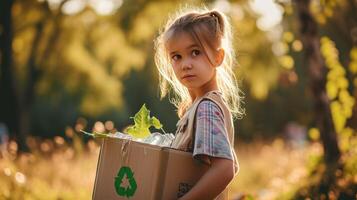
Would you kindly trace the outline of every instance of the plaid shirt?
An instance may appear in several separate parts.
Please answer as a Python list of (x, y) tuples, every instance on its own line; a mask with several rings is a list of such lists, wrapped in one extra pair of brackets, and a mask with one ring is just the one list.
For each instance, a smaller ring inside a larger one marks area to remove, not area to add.
[(211, 163), (208, 156), (212, 157), (227, 158), (225, 159), (233, 160), (232, 148), (229, 142), (228, 136), (226, 132), (224, 121), (224, 117), (222, 112), (218, 105), (213, 102), (209, 100), (203, 100), (198, 106), (196, 114), (196, 123), (195, 140), (193, 153), (193, 157), (207, 163)]

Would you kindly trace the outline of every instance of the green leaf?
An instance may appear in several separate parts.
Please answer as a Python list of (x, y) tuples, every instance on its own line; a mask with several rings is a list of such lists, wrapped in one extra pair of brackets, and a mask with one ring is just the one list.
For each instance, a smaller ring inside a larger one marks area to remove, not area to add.
[(136, 138), (145, 138), (149, 136), (150, 134), (149, 128), (142, 127), (138, 126), (138, 127), (134, 125), (134, 126), (129, 127), (126, 129), (126, 133), (127, 133), (132, 136)]
[(155, 117), (152, 117), (151, 120), (151, 124), (157, 129), (161, 129), (163, 126), (159, 120)]
[(136, 138), (145, 138), (149, 136), (151, 134), (149, 129), (152, 125), (153, 126), (157, 129), (163, 128), (162, 127), (162, 125), (159, 120), (155, 117), (150, 118), (150, 111), (147, 109), (145, 104), (143, 104), (143, 105), (139, 111), (135, 115), (133, 119), (134, 119), (134, 125), (130, 126), (125, 130), (123, 131), (125, 132), (132, 136)]

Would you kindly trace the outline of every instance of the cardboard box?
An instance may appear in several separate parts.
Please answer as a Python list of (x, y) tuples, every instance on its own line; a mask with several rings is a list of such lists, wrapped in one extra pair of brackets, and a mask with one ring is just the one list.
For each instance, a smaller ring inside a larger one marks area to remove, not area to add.
[[(111, 138), (105, 138), (102, 143), (98, 163), (92, 199), (97, 200), (125, 199), (138, 200), (174, 200), (184, 195), (200, 178), (208, 168), (208, 166), (194, 160), (191, 153), (180, 151), (174, 149), (147, 144), (123, 139)], [(227, 189), (216, 199), (228, 199), (228, 191)]]

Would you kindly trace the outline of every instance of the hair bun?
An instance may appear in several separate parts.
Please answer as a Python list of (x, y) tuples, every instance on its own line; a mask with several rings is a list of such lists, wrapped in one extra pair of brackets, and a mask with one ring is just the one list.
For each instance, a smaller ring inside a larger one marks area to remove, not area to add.
[(211, 11), (209, 15), (212, 17), (218, 18), (215, 12), (213, 11)]
[(216, 21), (217, 24), (219, 28), (219, 30), (223, 35), (225, 31), (224, 30), (224, 25), (225, 27), (224, 20), (222, 15), (219, 11), (213, 10), (208, 12), (209, 16), (213, 17)]

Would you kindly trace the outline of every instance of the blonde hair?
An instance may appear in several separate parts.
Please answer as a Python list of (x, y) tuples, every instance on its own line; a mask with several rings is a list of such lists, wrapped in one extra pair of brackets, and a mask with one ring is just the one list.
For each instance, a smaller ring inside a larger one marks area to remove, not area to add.
[[(155, 63), (159, 72), (159, 84), (162, 98), (169, 94), (172, 89), (174, 93), (174, 97), (169, 99), (178, 109), (178, 114), (180, 118), (188, 106), (192, 103), (188, 89), (180, 83), (175, 74), (170, 62), (170, 58), (166, 50), (165, 44), (169, 38), (168, 32), (172, 32), (171, 37), (172, 36), (183, 31), (189, 33), (192, 37), (202, 48), (207, 56), (207, 49), (205, 49), (203, 44), (207, 44), (209, 49), (214, 50), (220, 48), (224, 49), (225, 53), (224, 59), (222, 63), (217, 69), (217, 73), (216, 77), (219, 90), (222, 94), (223, 98), (227, 104), (230, 111), (234, 117), (240, 118), (244, 113), (244, 111), (241, 107), (241, 92), (238, 86), (235, 75), (232, 68), (235, 64), (235, 55), (234, 50), (231, 44), (232, 38), (231, 28), (227, 18), (223, 13), (213, 10), (209, 10), (205, 9), (197, 9), (189, 11), (184, 11), (178, 12), (175, 16), (170, 18), (155, 41)], [(208, 58), (211, 63), (213, 62)]]

